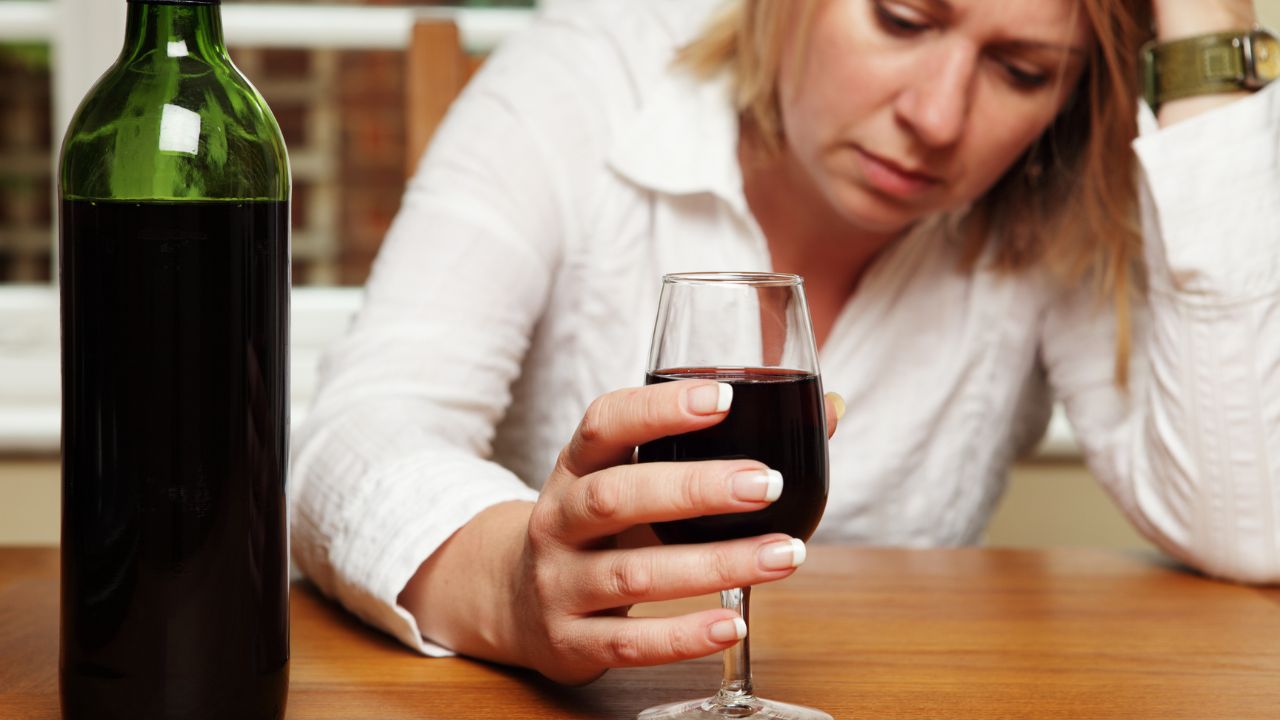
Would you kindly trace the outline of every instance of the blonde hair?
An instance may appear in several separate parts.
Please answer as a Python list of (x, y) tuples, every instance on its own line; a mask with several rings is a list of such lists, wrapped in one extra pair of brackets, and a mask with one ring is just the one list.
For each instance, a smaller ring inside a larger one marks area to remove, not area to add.
[[(1137, 133), (1138, 63), (1140, 45), (1150, 37), (1151, 17), (1150, 0), (1079, 0), (1094, 35), (1087, 66), (1069, 100), (1047, 130), (973, 207), (965, 222), (966, 258), (971, 268), (987, 250), (996, 269), (1020, 271), (1039, 264), (1051, 270), (1066, 286), (1090, 278), (1100, 301), (1113, 303), (1116, 320), (1116, 381), (1125, 387), (1131, 346), (1131, 310), (1141, 252), (1141, 236), (1137, 221), (1137, 164), (1129, 143)], [(700, 37), (682, 51), (676, 63), (705, 78), (727, 69), (731, 73), (736, 108), (758, 131), (769, 147), (776, 149), (785, 145), (777, 81), (789, 20), (798, 19), (803, 33), (811, 23), (816, 0), (735, 0), (718, 15)], [(788, 16), (802, 3), (802, 14)]]

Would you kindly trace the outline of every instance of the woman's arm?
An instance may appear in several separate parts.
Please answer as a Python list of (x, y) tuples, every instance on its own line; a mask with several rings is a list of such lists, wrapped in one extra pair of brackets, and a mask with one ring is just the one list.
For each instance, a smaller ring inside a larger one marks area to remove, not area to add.
[(1112, 319), (1083, 288), (1053, 307), (1047, 315), (1041, 351), (1056, 393), (1064, 402), (1090, 466), (1126, 514), (1149, 539), (1183, 561), (1213, 575), (1249, 583), (1280, 582), (1280, 86), (1271, 88), (1160, 130), (1150, 127), (1135, 144), (1144, 174), (1143, 219), (1148, 280), (1147, 309), (1136, 324), (1132, 388), (1127, 394), (1116, 389), (1110, 361), (1115, 348)]
[(618, 65), (607, 42), (569, 23), (543, 24), (537, 37), (521, 40), (493, 57), (454, 107), (415, 178), (375, 267), (364, 306), (350, 334), (326, 356), (318, 400), (298, 437), (293, 471), (293, 550), (300, 567), (324, 590), (357, 614), (427, 653), (448, 652), (422, 636), (469, 655), (535, 668), (563, 682), (583, 682), (614, 666), (651, 664), (712, 653), (737, 642), (744, 627), (729, 611), (715, 610), (668, 619), (626, 618), (630, 604), (768, 582), (789, 575), (803, 559), (803, 546), (777, 535), (696, 546), (623, 549), (618, 534), (651, 521), (759, 509), (776, 497), (776, 482), (755, 461), (630, 465), (634, 446), (647, 440), (708, 426), (722, 418), (728, 407), (727, 387), (713, 382), (669, 383), (613, 393), (594, 402), (548, 479), (541, 495), (489, 459), (493, 435), (558, 271), (578, 229), (572, 216), (593, 196), (583, 179), (604, 170), (602, 142), (608, 138), (606, 99), (632, 90), (630, 79), (610, 73)]
[(439, 655), (444, 650), (423, 641), (414, 617), (395, 600), (426, 557), (479, 512), (506, 501), (534, 502), (538, 492), (490, 459), (495, 428), (510, 402), (510, 385), (520, 372), (534, 328), (542, 314), (573, 227), (572, 208), (586, 166), (603, 158), (605, 111), (589, 100), (597, 89), (583, 79), (575, 64), (587, 61), (607, 69), (597, 56), (605, 52), (573, 26), (545, 22), (535, 35), (519, 38), (493, 56), (455, 103), (408, 188), (367, 284), (363, 307), (348, 334), (325, 354), (316, 401), (295, 439), (290, 490), (293, 555), (304, 573), (359, 616), (423, 651)]

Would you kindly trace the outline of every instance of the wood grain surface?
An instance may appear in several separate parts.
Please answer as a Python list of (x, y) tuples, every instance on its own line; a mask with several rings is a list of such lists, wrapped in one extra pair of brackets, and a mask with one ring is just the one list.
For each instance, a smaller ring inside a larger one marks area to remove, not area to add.
[[(1242, 720), (1280, 717), (1280, 592), (1206, 580), (1147, 556), (1098, 551), (899, 550), (816, 547), (806, 567), (786, 581), (757, 589), (753, 596), (752, 633), (757, 689), (765, 696), (821, 707), (838, 718), (961, 718), (1146, 719)], [(715, 658), (661, 667), (614, 671), (585, 688), (560, 688), (529, 673), (466, 660), (421, 658), (360, 623), (302, 583), (292, 594), (292, 672), (289, 719), (557, 718), (629, 718), (648, 705), (710, 694), (720, 669)], [(58, 556), (55, 549), (0, 549), (0, 720), (57, 719)], [(705, 600), (640, 608), (644, 614), (660, 614), (713, 602)]]

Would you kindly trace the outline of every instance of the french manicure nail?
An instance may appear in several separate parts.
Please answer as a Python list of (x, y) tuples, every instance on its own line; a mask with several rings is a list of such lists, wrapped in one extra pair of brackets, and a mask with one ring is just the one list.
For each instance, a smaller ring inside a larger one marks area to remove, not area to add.
[(742, 640), (747, 634), (748, 629), (744, 620), (740, 617), (718, 621), (709, 627), (709, 635), (712, 641), (718, 643), (732, 642)]
[(708, 415), (726, 412), (731, 405), (733, 394), (733, 389), (731, 385), (725, 383), (703, 384), (688, 391), (687, 400), (689, 410), (695, 414)]
[(763, 546), (759, 552), (759, 565), (766, 570), (784, 570), (798, 567), (803, 564), (807, 556), (807, 551), (804, 542), (798, 539), (793, 538), (787, 541), (774, 542)]
[(770, 469), (762, 471), (755, 470), (742, 472), (735, 474), (732, 481), (732, 491), (735, 498), (742, 501), (758, 502), (762, 501), (769, 502), (777, 501), (783, 490), (783, 478), (780, 472)]
[(831, 392), (826, 394), (831, 399), (835, 412), (837, 421), (842, 419), (846, 412), (846, 404), (842, 396), (839, 393)]

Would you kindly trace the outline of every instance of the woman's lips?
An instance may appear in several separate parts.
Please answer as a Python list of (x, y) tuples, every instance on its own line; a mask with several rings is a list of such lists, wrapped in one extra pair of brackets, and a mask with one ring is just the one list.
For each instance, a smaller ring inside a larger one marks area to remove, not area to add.
[(854, 146), (862, 174), (868, 184), (881, 193), (897, 198), (908, 199), (927, 193), (942, 183), (941, 178), (915, 170), (905, 168), (889, 159), (871, 153), (859, 146)]

